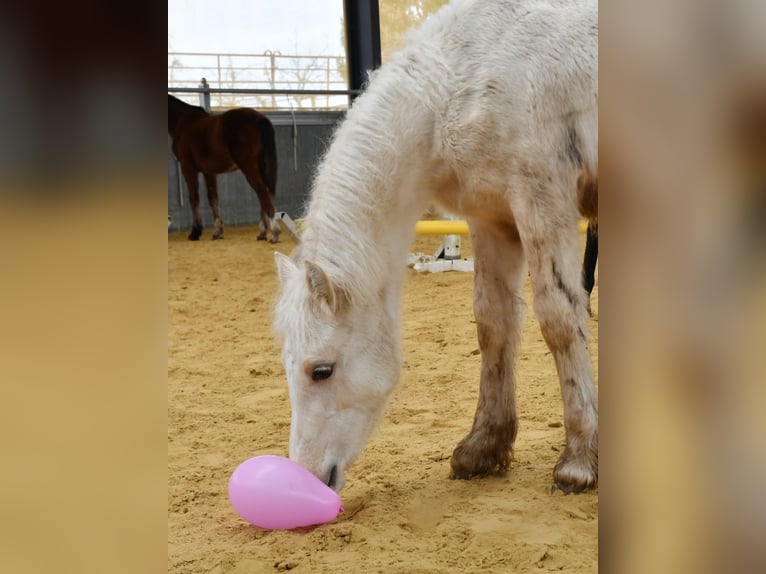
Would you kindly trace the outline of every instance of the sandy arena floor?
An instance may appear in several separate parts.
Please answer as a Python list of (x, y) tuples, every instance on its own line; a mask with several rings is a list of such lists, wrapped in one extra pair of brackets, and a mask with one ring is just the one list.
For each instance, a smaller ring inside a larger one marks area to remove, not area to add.
[[(341, 494), (345, 510), (334, 522), (308, 530), (267, 532), (248, 525), (231, 508), (227, 494), (228, 477), (240, 462), (263, 453), (287, 455), (290, 409), (283, 369), (271, 332), (272, 308), (278, 290), (272, 246), (255, 240), (256, 230), (228, 228), (225, 240), (213, 242), (208, 228), (200, 242), (188, 242), (184, 233), (168, 237), (168, 469), (168, 571), (173, 573), (252, 574), (292, 570), (316, 573), (440, 573), (556, 571), (596, 573), (598, 560), (598, 493), (578, 495), (549, 494), (554, 464), (563, 447), (562, 409), (555, 367), (532, 312), (528, 282), (525, 289), (528, 304), (517, 371), (520, 426), (512, 469), (507, 477), (462, 481), (449, 480), (449, 457), (455, 445), (470, 430), (478, 394), (479, 356), (472, 311), (472, 273), (419, 274), (408, 269), (403, 298), (403, 369), (401, 379), (370, 442), (347, 474), (347, 483)], [(590, 322), (590, 348), (595, 367), (598, 349), (598, 286), (591, 299), (595, 317)], [(411, 250), (431, 253), (439, 245), (440, 237), (419, 237)], [(296, 245), (287, 237), (275, 249), (289, 254)], [(470, 246), (464, 238), (464, 255), (470, 255)]]

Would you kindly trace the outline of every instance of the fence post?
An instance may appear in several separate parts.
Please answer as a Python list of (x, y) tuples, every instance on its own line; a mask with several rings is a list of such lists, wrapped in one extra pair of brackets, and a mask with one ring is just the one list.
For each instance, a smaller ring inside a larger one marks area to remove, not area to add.
[(209, 85), (205, 77), (203, 77), (199, 86), (204, 91), (199, 94), (200, 106), (204, 109), (209, 112), (211, 111), (210, 94), (209, 90)]
[[(349, 79), (349, 88), (353, 90), (360, 90), (364, 88), (367, 82), (369, 72), (379, 67), (381, 63), (381, 54), (379, 4), (379, 0), (344, 0), (345, 27), (348, 50), (347, 56)], [(349, 99), (349, 106), (357, 96), (352, 94)]]
[[(283, 54), (278, 50), (274, 51), (270, 50), (266, 50), (263, 55), (269, 56), (270, 60), (270, 66), (269, 77), (270, 89), (275, 91), (276, 67), (276, 56), (280, 56)], [(271, 93), (271, 99), (272, 103), (271, 104), (272, 109), (276, 108), (275, 94)]]

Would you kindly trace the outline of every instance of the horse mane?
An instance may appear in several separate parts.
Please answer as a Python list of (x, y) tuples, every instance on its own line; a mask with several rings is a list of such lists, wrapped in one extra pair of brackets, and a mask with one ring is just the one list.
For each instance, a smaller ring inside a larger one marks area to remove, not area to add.
[[(455, 19), (455, 7), (446, 6), (429, 18), (423, 28), (407, 34), (404, 47), (393, 54), (387, 64), (370, 73), (364, 93), (357, 98), (331, 140), (312, 181), (310, 200), (306, 207), (305, 222), (301, 245), (294, 255), (297, 262), (307, 259), (319, 264), (334, 284), (340, 287), (356, 303), (379, 300), (377, 287), (388, 283), (399, 265), (402, 276), (407, 262), (397, 258), (399, 249), (391, 248), (392, 243), (409, 242), (412, 237), (392, 237), (391, 230), (399, 227), (386, 216), (394, 194), (401, 194), (400, 185), (406, 185), (426, 168), (422, 166), (408, 170), (403, 164), (412, 167), (415, 156), (430, 161), (433, 149), (434, 121), (454, 86), (451, 72), (442, 57), (442, 46), (437, 39), (440, 29)], [(425, 205), (413, 211), (411, 230)], [(348, 217), (349, 212), (356, 215), (353, 220)]]
[[(406, 43), (386, 64), (371, 74), (366, 90), (354, 103), (333, 138), (315, 174), (306, 213), (302, 245), (295, 259), (309, 259), (322, 267), (330, 279), (348, 292), (352, 300), (379, 297), (378, 287), (389, 283), (390, 275), (406, 268), (404, 259), (399, 261), (402, 243), (411, 240), (410, 230), (429, 202), (436, 170), (460, 177), (460, 162), (474, 150), (483, 150), (482, 131), (462, 129), (467, 116), (459, 101), (483, 110), (490, 103), (496, 74), (518, 92), (518, 106), (539, 96), (532, 91), (546, 88), (547, 77), (528, 78), (539, 63), (529, 58), (529, 42), (544, 36), (552, 21), (567, 17), (556, 11), (556, 5), (573, 6), (577, 16), (593, 9), (588, 2), (581, 7), (569, 0), (552, 0), (548, 9), (530, 11), (528, 1), (511, 6), (514, 23), (510, 29), (495, 23), (494, 12), (507, 10), (509, 6), (471, 2), (451, 3), (432, 16), (418, 29), (407, 34)], [(556, 125), (560, 114), (573, 113), (572, 129), (580, 138), (578, 142), (584, 165), (597, 171), (597, 137), (590, 136), (592, 117), (579, 118), (578, 111), (592, 105), (589, 86), (578, 91), (579, 100), (565, 103), (574, 107), (566, 110), (553, 104), (537, 113), (549, 115), (534, 118), (541, 125)], [(487, 25), (496, 27), (490, 38), (504, 43), (504, 51), (519, 55), (507, 63), (492, 55), (491, 44), (474, 35), (477, 23), (464, 15), (479, 10)], [(403, 201), (411, 208), (412, 226), (408, 221), (392, 220), (393, 209)], [(588, 19), (572, 22), (573, 38), (582, 33)], [(522, 151), (514, 161), (538, 161), (538, 157), (525, 158)], [(583, 83), (575, 69), (570, 70), (574, 81)], [(503, 109), (489, 111), (503, 118)], [(557, 97), (545, 92), (545, 98)]]
[[(374, 80), (356, 101), (335, 133), (313, 179), (301, 245), (296, 260), (309, 259), (321, 266), (333, 282), (345, 290), (353, 301), (379, 296), (370, 286), (382, 285), (389, 279), (391, 261), (386, 244), (390, 242), (388, 225), (393, 223), (386, 216), (395, 193), (403, 150), (424, 136), (415, 125), (422, 122), (413, 121), (411, 92), (418, 89), (413, 79), (404, 72), (401, 65), (393, 64), (374, 73)], [(401, 261), (402, 270), (406, 268), (405, 262)], [(350, 213), (356, 214), (353, 219), (348, 217)]]

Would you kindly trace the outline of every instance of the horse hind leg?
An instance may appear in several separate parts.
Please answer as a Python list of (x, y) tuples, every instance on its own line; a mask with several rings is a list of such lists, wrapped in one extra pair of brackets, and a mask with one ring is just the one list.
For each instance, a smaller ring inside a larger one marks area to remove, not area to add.
[[(270, 218), (263, 209), (261, 212), (261, 220), (259, 224), (259, 233), (257, 237), (259, 241), (268, 239), (271, 243), (277, 243), (279, 240), (279, 234), (281, 233), (281, 229), (276, 218)], [(269, 232), (271, 232), (271, 238), (269, 239)]]
[(248, 182), (257, 194), (261, 209), (261, 221), (259, 228), (258, 240), (264, 240), (268, 239), (268, 233), (271, 232), (270, 243), (277, 243), (281, 232), (281, 228), (275, 218), (276, 211), (273, 199), (273, 192), (265, 182), (256, 167), (244, 168), (239, 164)]
[[(269, 217), (262, 212), (262, 218), (259, 227), (259, 233), (257, 237), (258, 240), (267, 240), (271, 243), (278, 243), (280, 240), (281, 228), (277, 219)], [(272, 237), (268, 238), (269, 231)]]
[(528, 247), (529, 269), (533, 293), (534, 308), (544, 338), (555, 360), (563, 403), (566, 446), (554, 469), (554, 487), (566, 493), (579, 492), (596, 486), (598, 479), (598, 414), (597, 397), (586, 337), (586, 292), (579, 285), (579, 242), (575, 213), (570, 216), (571, 224), (565, 228), (559, 227), (563, 214), (548, 214), (548, 226), (543, 218), (539, 218), (531, 225), (520, 227), (522, 239)]
[(271, 236), (270, 243), (276, 243), (280, 241), (280, 236), (282, 229), (279, 221), (275, 216), (271, 221), (270, 228)]
[(186, 181), (189, 193), (190, 204), (192, 212), (193, 222), (193, 226), (188, 239), (192, 241), (197, 241), (201, 236), (203, 229), (200, 212), (199, 184), (198, 177), (198, 172), (193, 168), (182, 168), (182, 172)]
[(483, 222), (470, 222), (475, 269), (474, 306), (479, 347), (481, 352), (481, 367), (479, 399), (471, 431), (455, 448), (451, 458), (451, 477), (464, 479), (491, 474), (504, 474), (510, 466), (511, 453), (517, 430), (514, 365), (525, 303), (521, 291), (524, 275), (524, 254), (516, 229), (510, 226)]
[(261, 221), (259, 225), (259, 233), (257, 237), (258, 240), (267, 240), (269, 232), (271, 233), (270, 243), (278, 243), (281, 230), (279, 223), (275, 218), (275, 207), (271, 195), (266, 186), (262, 184), (263, 187), (257, 187), (253, 186), (258, 196), (261, 207)]
[(208, 201), (213, 212), (215, 221), (214, 226), (213, 240), (223, 239), (224, 232), (224, 228), (221, 215), (217, 190), (217, 177), (213, 174), (204, 174), (207, 190)]

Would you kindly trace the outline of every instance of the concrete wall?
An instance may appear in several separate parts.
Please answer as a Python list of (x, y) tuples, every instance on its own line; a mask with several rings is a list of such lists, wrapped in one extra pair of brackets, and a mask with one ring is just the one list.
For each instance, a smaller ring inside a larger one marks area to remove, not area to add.
[[(278, 177), (276, 197), (277, 211), (284, 211), (294, 218), (301, 216), (306, 202), (315, 167), (324, 152), (337, 125), (346, 113), (329, 111), (314, 112), (300, 111), (294, 115), (289, 112), (264, 112), (275, 126), (278, 160)], [(218, 187), (219, 199), (224, 225), (229, 227), (256, 225), (260, 222), (260, 206), (255, 192), (250, 188), (241, 172), (218, 175)], [(168, 232), (186, 231), (191, 229), (192, 219), (187, 187), (171, 149), (170, 140), (168, 136), (168, 213), (174, 220)], [(213, 218), (208, 202), (203, 177), (199, 174), (201, 211), (205, 232), (202, 237), (210, 237)]]

